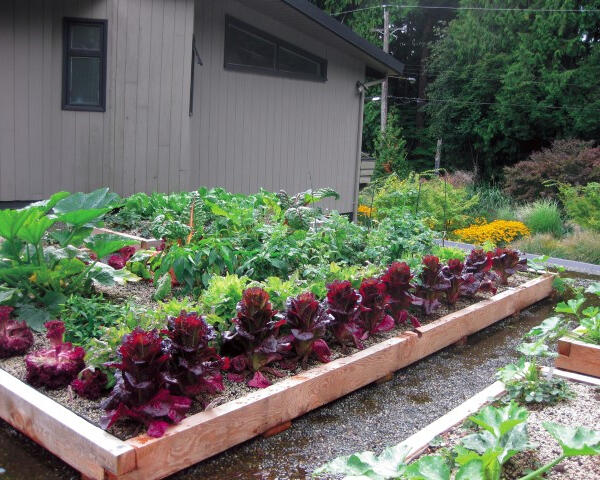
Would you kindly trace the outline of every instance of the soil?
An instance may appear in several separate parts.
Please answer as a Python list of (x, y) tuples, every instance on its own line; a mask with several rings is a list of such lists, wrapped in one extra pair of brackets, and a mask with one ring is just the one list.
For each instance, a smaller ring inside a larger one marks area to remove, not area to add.
[[(70, 388), (59, 390), (48, 390), (44, 388), (38, 389), (46, 395), (97, 426), (104, 412), (99, 407), (99, 403), (86, 400), (76, 395)], [(139, 282), (109, 287), (102, 287), (98, 289), (107, 298), (117, 303), (132, 299), (135, 304), (150, 308), (154, 308), (157, 304), (152, 298), (155, 289), (150, 282)], [(188, 415), (201, 412), (206, 404), (211, 408), (242, 397), (255, 390), (244, 383), (231, 382), (224, 376), (224, 391), (212, 397), (198, 397)], [(426, 319), (418, 318), (422, 324), (428, 324), (446, 315), (493, 296), (482, 292), (471, 299), (460, 299), (454, 307), (443, 305)], [(143, 426), (129, 420), (121, 420), (107, 431), (122, 440), (134, 437), (143, 432)], [(25, 381), (26, 372), (23, 357), (15, 357), (0, 360), (0, 367), (20, 380)], [(403, 332), (412, 329), (407, 325), (401, 325), (387, 332), (382, 332), (371, 336), (363, 342), (366, 348), (398, 335)], [(535, 274), (524, 272), (515, 275), (509, 279), (509, 285), (498, 287), (498, 293), (518, 286), (534, 278)], [(353, 348), (345, 352), (342, 348), (330, 341), (331, 353), (332, 360), (353, 354), (358, 350)], [(282, 377), (267, 374), (272, 383), (276, 383), (303, 370), (299, 366), (295, 371), (281, 370)], [(47, 342), (43, 334), (35, 334), (35, 340), (33, 350), (47, 347)], [(308, 369), (319, 365), (318, 360), (312, 359), (307, 364)], [(417, 313), (417, 317), (422, 317)]]
[[(574, 398), (560, 402), (555, 405), (532, 404), (526, 406), (529, 412), (527, 424), (530, 441), (538, 446), (535, 449), (517, 454), (504, 465), (503, 480), (515, 480), (557, 458), (561, 453), (561, 448), (557, 441), (543, 428), (542, 423), (548, 421), (570, 426), (580, 426), (596, 430), (600, 428), (600, 388), (569, 381), (569, 385), (575, 394)], [(600, 478), (600, 456), (579, 456), (565, 459), (546, 474), (545, 478), (560, 480), (590, 480)], [(474, 432), (467, 423), (457, 426), (440, 436), (435, 447), (431, 447), (422, 455), (435, 453), (441, 449), (451, 449), (458, 444), (463, 437)]]

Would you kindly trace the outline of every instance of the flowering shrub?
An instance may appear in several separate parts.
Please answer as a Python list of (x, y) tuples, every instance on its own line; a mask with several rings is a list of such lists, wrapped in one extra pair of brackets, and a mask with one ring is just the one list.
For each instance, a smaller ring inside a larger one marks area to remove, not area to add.
[(359, 205), (357, 211), (360, 214), (370, 218), (371, 217), (374, 209), (366, 205)]
[(491, 242), (495, 244), (502, 244), (511, 242), (517, 238), (530, 236), (530, 232), (526, 225), (521, 222), (515, 221), (497, 220), (490, 223), (486, 223), (477, 225), (472, 225), (466, 228), (455, 230), (454, 235), (463, 241), (480, 245), (486, 242)]

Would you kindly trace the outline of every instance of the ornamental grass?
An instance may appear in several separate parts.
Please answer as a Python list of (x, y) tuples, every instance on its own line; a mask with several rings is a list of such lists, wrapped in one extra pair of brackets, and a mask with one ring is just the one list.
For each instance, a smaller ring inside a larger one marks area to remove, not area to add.
[(463, 229), (454, 230), (453, 234), (461, 240), (466, 242), (480, 245), (486, 242), (491, 242), (497, 245), (506, 244), (511, 242), (519, 238), (530, 236), (530, 231), (524, 223), (517, 221), (497, 220), (490, 223), (475, 224)]

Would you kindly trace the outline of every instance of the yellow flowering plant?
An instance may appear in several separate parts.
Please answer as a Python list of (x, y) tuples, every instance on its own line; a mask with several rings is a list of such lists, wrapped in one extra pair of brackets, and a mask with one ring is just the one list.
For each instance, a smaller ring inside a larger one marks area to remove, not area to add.
[(530, 236), (530, 231), (524, 223), (517, 221), (497, 220), (490, 223), (480, 223), (472, 225), (466, 228), (454, 230), (453, 234), (459, 239), (466, 242), (480, 245), (486, 242), (491, 242), (496, 245), (507, 244), (518, 238)]

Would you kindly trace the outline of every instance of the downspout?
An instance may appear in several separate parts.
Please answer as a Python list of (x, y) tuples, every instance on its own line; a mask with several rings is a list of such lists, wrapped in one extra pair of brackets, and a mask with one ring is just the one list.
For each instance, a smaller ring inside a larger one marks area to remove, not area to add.
[(355, 170), (353, 200), (353, 205), (352, 220), (356, 222), (357, 219), (360, 181), (360, 173), (362, 154), (362, 143), (364, 119), (364, 103), (366, 90), (372, 86), (382, 84), (386, 79), (381, 79), (365, 83), (358, 81), (357, 83), (357, 87), (360, 99), (359, 110), (359, 125), (357, 139), (357, 153), (355, 166)]

